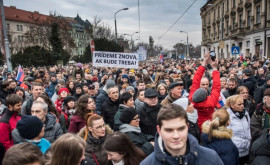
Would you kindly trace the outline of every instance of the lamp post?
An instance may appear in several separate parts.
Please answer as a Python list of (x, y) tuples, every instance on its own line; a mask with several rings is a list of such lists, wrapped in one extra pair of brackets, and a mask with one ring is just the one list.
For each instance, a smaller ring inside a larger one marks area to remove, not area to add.
[(116, 12), (115, 12), (114, 16), (115, 22), (115, 42), (118, 43), (117, 40), (117, 29), (116, 16), (117, 13), (123, 10), (127, 10), (130, 8), (124, 8), (122, 9), (121, 9)]
[(130, 44), (131, 46), (130, 47), (132, 50), (132, 41), (133, 43), (132, 37), (133, 35), (139, 33), (138, 31), (136, 32), (135, 32), (132, 34), (125, 34), (123, 35), (127, 35), (131, 37)]
[(182, 33), (186, 33), (187, 35), (187, 43), (186, 50), (187, 58), (189, 58), (189, 50), (188, 37), (188, 32), (183, 31), (179, 31)]

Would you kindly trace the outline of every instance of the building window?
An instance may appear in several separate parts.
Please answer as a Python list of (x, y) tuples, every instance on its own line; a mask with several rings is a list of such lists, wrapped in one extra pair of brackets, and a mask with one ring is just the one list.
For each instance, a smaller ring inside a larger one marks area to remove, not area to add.
[(19, 35), (18, 36), (18, 42), (23, 42), (23, 36)]
[(251, 10), (248, 10), (247, 13), (247, 27), (250, 27), (251, 25)]
[(232, 4), (233, 6), (232, 5), (233, 8), (236, 7), (236, 0), (232, 0)]
[(218, 7), (218, 19), (220, 16), (220, 7)]
[(10, 24), (8, 22), (6, 25), (7, 30), (10, 30)]
[(239, 27), (242, 28), (243, 28), (242, 21), (243, 23), (243, 15), (241, 13), (239, 16)]
[(17, 31), (23, 31), (23, 26), (21, 25), (17, 25)]
[(250, 47), (250, 41), (246, 41), (246, 47)]
[(257, 6), (256, 11), (256, 24), (259, 24), (261, 22), (260, 15), (260, 6)]
[(232, 30), (235, 30), (236, 28), (236, 24), (235, 26), (236, 22), (236, 18), (234, 16), (232, 19)]
[(226, 32), (228, 35), (229, 31), (229, 21), (226, 21)]
[(227, 6), (226, 4), (227, 8), (227, 11), (229, 11), (229, 0), (227, 0)]

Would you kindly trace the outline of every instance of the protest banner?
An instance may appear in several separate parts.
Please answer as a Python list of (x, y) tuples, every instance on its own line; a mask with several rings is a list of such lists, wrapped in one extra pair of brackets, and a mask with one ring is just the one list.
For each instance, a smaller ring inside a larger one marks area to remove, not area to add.
[(93, 66), (108, 67), (128, 68), (132, 68), (137, 69), (139, 60), (138, 59), (138, 54), (134, 53), (126, 53), (112, 52), (94, 51), (93, 56)]

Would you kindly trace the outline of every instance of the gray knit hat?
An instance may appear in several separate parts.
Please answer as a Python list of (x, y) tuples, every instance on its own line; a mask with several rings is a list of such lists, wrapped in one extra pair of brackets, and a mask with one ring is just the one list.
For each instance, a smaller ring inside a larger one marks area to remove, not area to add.
[(115, 86), (115, 81), (110, 79), (108, 79), (106, 83), (107, 90), (108, 89), (112, 87)]
[(208, 95), (208, 93), (205, 89), (201, 88), (200, 88), (196, 90), (193, 95), (192, 100), (194, 103), (199, 103), (205, 101)]
[(134, 93), (135, 91), (134, 87), (130, 86), (128, 86), (127, 88), (126, 86), (126, 91), (133, 90)]

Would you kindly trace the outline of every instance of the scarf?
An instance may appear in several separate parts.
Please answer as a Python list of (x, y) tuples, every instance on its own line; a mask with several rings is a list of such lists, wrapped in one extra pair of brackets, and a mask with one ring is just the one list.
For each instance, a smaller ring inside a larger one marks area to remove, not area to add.
[(246, 110), (244, 108), (244, 110), (240, 112), (238, 111), (234, 111), (231, 107), (232, 112), (240, 119), (242, 119), (245, 115)]

